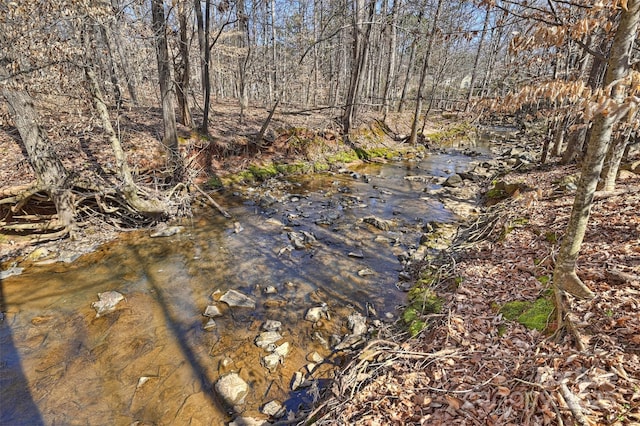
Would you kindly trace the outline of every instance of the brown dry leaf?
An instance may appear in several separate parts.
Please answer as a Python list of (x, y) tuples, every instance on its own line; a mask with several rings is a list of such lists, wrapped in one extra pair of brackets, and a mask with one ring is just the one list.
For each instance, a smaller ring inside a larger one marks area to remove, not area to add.
[(506, 396), (510, 395), (511, 391), (509, 388), (502, 386), (498, 386), (497, 389), (497, 393), (502, 396)]
[(463, 403), (464, 402), (460, 399), (449, 395), (445, 395), (446, 400), (449, 405), (450, 406), (456, 410), (459, 410)]

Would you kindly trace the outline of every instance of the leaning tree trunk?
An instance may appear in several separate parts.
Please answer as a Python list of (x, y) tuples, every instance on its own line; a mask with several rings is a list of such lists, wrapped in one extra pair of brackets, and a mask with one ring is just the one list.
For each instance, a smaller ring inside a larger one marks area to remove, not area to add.
[(127, 162), (126, 155), (111, 123), (107, 107), (104, 101), (97, 79), (93, 70), (89, 66), (85, 66), (85, 73), (92, 98), (93, 104), (101, 120), (103, 127), (111, 145), (115, 158), (118, 175), (122, 182), (122, 194), (128, 204), (138, 212), (150, 216), (162, 215), (165, 211), (160, 202), (143, 200), (138, 195), (138, 189), (134, 182)]
[(155, 38), (162, 108), (164, 129), (163, 143), (168, 151), (170, 168), (172, 168), (172, 174), (175, 180), (182, 180), (182, 163), (178, 149), (178, 144), (176, 118), (174, 107), (175, 106), (170, 69), (170, 61), (167, 43), (166, 32), (166, 23), (164, 11), (164, 4), (163, 0), (152, 0), (152, 20)]
[[(600, 114), (596, 115), (587, 148), (587, 153), (583, 163), (581, 175), (568, 225), (556, 263), (553, 280), (556, 290), (564, 291), (578, 298), (591, 298), (595, 295), (581, 280), (576, 273), (576, 263), (585, 233), (592, 203), (602, 168), (603, 162), (610, 142), (613, 126), (619, 118), (615, 113)], [(627, 10), (624, 10), (610, 51), (608, 68), (604, 82), (605, 90), (611, 90), (612, 111), (623, 102), (625, 89), (621, 82), (628, 74), (630, 67), (630, 55), (640, 18), (640, 0), (629, 0), (627, 4)]]
[[(75, 205), (68, 172), (62, 163), (48, 140), (46, 133), (39, 125), (39, 117), (31, 97), (25, 90), (10, 88), (8, 84), (0, 84), (0, 93), (6, 100), (13, 115), (16, 127), (19, 133), (31, 165), (35, 173), (39, 186), (49, 194), (56, 208), (59, 227), (69, 231), (73, 228), (75, 221)], [(0, 78), (5, 79), (10, 75), (0, 68)]]

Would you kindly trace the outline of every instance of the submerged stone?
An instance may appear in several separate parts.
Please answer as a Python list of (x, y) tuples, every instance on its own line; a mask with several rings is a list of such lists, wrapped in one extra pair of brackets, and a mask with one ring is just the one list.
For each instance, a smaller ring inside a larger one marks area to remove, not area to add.
[(104, 314), (113, 311), (118, 303), (124, 299), (124, 297), (121, 293), (114, 291), (106, 291), (108, 292), (98, 293), (99, 301), (91, 303), (91, 305), (96, 311), (96, 317), (99, 317)]
[(234, 406), (243, 403), (246, 396), (247, 396), (249, 388), (248, 384), (236, 373), (229, 373), (218, 380), (215, 385), (215, 389), (219, 396), (229, 405)]
[(262, 329), (265, 331), (278, 331), (282, 327), (282, 323), (280, 321), (272, 320), (268, 320), (262, 325)]
[(282, 339), (282, 335), (276, 331), (269, 331), (261, 333), (256, 339), (255, 343), (257, 346), (264, 349)]
[(219, 300), (225, 303), (231, 307), (255, 308), (256, 302), (250, 297), (238, 291), (232, 289), (227, 291)]
[(458, 187), (463, 185), (463, 181), (462, 177), (458, 174), (454, 174), (450, 176), (444, 181), (443, 186), (448, 187)]
[(282, 405), (279, 401), (273, 400), (265, 404), (261, 409), (262, 413), (271, 417), (276, 418), (282, 417), (286, 413)]
[(305, 320), (313, 322), (316, 322), (320, 320), (326, 313), (328, 309), (326, 305), (310, 308), (307, 312), (305, 316)]
[(282, 359), (280, 355), (274, 352), (262, 358), (262, 363), (264, 367), (268, 369), (271, 373), (275, 372), (278, 366), (282, 361)]
[(203, 314), (204, 316), (212, 318), (218, 317), (222, 315), (222, 313), (218, 307), (214, 305), (208, 305)]
[(210, 318), (207, 323), (203, 326), (204, 330), (209, 331), (210, 331), (216, 328), (217, 326), (216, 322), (215, 321), (213, 318)]
[(362, 314), (356, 312), (350, 315), (347, 320), (348, 326), (351, 331), (352, 331), (353, 335), (361, 335), (367, 333), (367, 327), (366, 320)]
[(179, 226), (172, 226), (168, 227), (160, 227), (154, 232), (150, 234), (150, 237), (155, 238), (172, 236), (181, 232), (181, 227)]

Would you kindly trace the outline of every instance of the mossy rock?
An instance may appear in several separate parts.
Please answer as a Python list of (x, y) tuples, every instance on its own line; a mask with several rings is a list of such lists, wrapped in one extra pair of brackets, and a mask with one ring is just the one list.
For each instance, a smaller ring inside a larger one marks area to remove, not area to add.
[(550, 298), (542, 297), (533, 302), (529, 301), (512, 301), (507, 303), (501, 307), (499, 312), (507, 319), (512, 321), (516, 321), (530, 329), (535, 329), (542, 332), (548, 328), (549, 322), (555, 308), (553, 301)]

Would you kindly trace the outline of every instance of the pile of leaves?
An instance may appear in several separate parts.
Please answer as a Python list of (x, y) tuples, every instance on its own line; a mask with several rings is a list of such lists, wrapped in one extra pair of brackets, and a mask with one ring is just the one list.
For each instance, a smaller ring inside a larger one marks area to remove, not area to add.
[[(414, 339), (399, 338), (373, 341), (355, 358), (336, 381), (323, 405), (313, 413), (318, 424), (414, 425), (631, 425), (640, 423), (640, 220), (637, 208), (640, 203), (640, 175), (624, 172), (619, 192), (597, 195), (578, 266), (578, 275), (597, 295), (590, 301), (569, 300), (571, 312), (569, 326), (558, 331), (552, 309), (543, 318), (546, 326), (542, 331), (505, 318), (504, 307), (514, 301), (552, 300), (551, 281), (555, 257), (570, 213), (573, 198), (571, 188), (561, 185), (562, 178), (578, 173), (574, 166), (548, 166), (542, 169), (506, 175), (505, 182), (527, 188), (489, 208), (467, 225), (465, 242), (454, 244), (445, 257), (456, 259), (434, 289), (445, 301), (442, 313), (429, 318), (431, 325)], [(482, 235), (471, 243), (469, 235)]]

